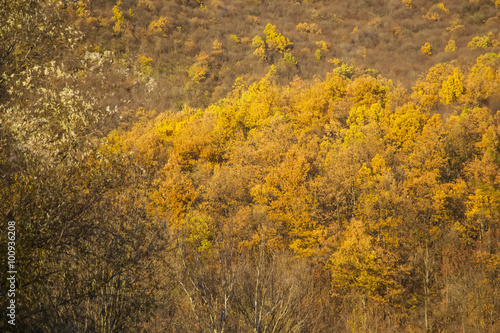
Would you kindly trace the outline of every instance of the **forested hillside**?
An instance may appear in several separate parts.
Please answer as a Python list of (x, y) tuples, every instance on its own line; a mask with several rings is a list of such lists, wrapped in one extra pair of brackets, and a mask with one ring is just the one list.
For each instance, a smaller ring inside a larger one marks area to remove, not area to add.
[(500, 332), (500, 2), (482, 0), (458, 1), (372, 1), (162, 0), (84, 1), (0, 0), (0, 214), (2, 221), (0, 258), (7, 268), (10, 225), (15, 220), (15, 296), (10, 295), (9, 268), (0, 270), (3, 309), (15, 300), (15, 327), (3, 313), (0, 331), (19, 332)]

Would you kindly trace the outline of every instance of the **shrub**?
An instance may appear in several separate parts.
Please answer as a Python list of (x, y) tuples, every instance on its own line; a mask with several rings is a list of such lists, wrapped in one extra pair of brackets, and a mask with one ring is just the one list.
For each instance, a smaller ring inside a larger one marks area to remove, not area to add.
[(354, 73), (354, 66), (349, 65), (345, 63), (342, 64), (342, 65), (334, 69), (333, 72), (339, 75), (350, 79), (351, 78), (353, 77)]
[(321, 34), (322, 32), (321, 28), (318, 27), (315, 23), (309, 24), (305, 22), (304, 23), (300, 23), (294, 28), (298, 31), (299, 31), (310, 34)]
[(458, 18), (454, 18), (450, 21), (450, 25), (445, 30), (451, 33), (456, 32), (461, 30), (465, 30), (465, 26), (461, 24), (461, 20)]
[(81, 0), (80, 0), (77, 6), (77, 8), (76, 12), (79, 17), (87, 17), (89, 14), (88, 7), (87, 3), (85, 3)]
[(236, 36), (238, 35), (232, 34), (231, 33), (230, 37), (235, 43), (239, 44), (240, 42), (239, 38)]
[(213, 48), (212, 54), (222, 54), (224, 52), (222, 48), (222, 43), (220, 42), (216, 39), (213, 43), (212, 50)]
[(325, 43), (327, 42), (325, 42), (321, 40), (322, 41), (318, 41), (315, 43), (317, 47), (321, 50), (325, 51), (329, 51), (328, 45)]
[(172, 26), (170, 22), (164, 17), (161, 17), (156, 20), (153, 20), (149, 25), (148, 30), (152, 33), (161, 35), (165, 37), (170, 30)]
[(261, 20), (256, 16), (252, 15), (248, 15), (247, 17), (247, 21), (255, 25), (257, 25), (261, 24)]
[(117, 33), (121, 31), (121, 25), (124, 20), (123, 12), (121, 11), (119, 6), (123, 3), (119, 0), (113, 8), (113, 18), (115, 22), (115, 24), (113, 27), (113, 31), (115, 31)]
[(138, 61), (140, 65), (140, 69), (143, 74), (146, 75), (150, 75), (152, 72), (151, 63), (152, 65), (153, 59), (154, 58), (147, 57), (143, 55), (138, 57)]
[(318, 60), (318, 63), (321, 59), (321, 50), (319, 49), (317, 49), (315, 53), (315, 58), (317, 62)]
[(252, 40), (248, 37), (244, 37), (241, 39), (241, 43), (246, 44), (251, 44), (252, 42)]
[(334, 59), (329, 59), (328, 61), (330, 64), (337, 65), (341, 62), (340, 61), (338, 58), (332, 58)]
[(295, 57), (293, 57), (291, 53), (287, 52), (285, 52), (281, 62), (282, 67), (283, 67), (288, 70), (296, 67), (297, 65), (297, 61)]
[(431, 45), (427, 42), (421, 47), (421, 51), (425, 54), (431, 55), (432, 53), (432, 49)]
[(197, 62), (195, 63), (189, 68), (188, 73), (189, 77), (194, 81), (199, 82), (205, 80), (207, 76), (208, 72), (208, 63), (209, 55), (204, 52), (199, 53), (196, 57)]
[(285, 52), (283, 57), (282, 62), (286, 63), (290, 63), (296, 65), (297, 63), (297, 62), (296, 58), (292, 56), (293, 55), (289, 52)]
[(450, 39), (446, 47), (445, 48), (445, 52), (451, 52), (456, 51), (457, 47), (456, 46), (455, 40), (451, 39)]
[(151, 0), (139, 0), (138, 5), (138, 6), (147, 10), (148, 11), (152, 11), (156, 9), (154, 5)]
[(365, 74), (366, 74), (374, 78), (377, 78), (378, 74), (379, 76), (379, 71), (375, 69), (369, 68), (365, 70)]
[(449, 13), (449, 9), (446, 8), (443, 3), (439, 3), (438, 5), (437, 3), (437, 7), (442, 11), (447, 14)]
[(439, 13), (435, 12), (431, 12), (430, 11), (425, 14), (425, 15), (421, 16), (425, 19), (432, 21), (436, 21), (440, 19), (440, 17)]
[(490, 36), (487, 35), (479, 37), (479, 36), (474, 37), (468, 44), (467, 47), (471, 49), (474, 49), (481, 48), (485, 49), (492, 46), (491, 39), (490, 41)]
[(414, 8), (414, 6), (412, 0), (402, 0), (403, 4), (406, 4), (404, 5), (410, 8)]

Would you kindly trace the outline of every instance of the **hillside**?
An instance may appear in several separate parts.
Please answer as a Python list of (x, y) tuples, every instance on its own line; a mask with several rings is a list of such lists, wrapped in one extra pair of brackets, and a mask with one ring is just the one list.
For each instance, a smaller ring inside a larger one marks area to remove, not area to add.
[[(500, 23), (500, 3), (492, 1), (367, 1), (349, 4), (338, 1), (180, 0), (80, 1), (0, 0), (0, 211), (5, 229), (0, 235), (3, 260), (11, 265), (0, 274), (7, 301), (15, 304), (15, 327), (3, 317), (1, 331), (40, 332), (499, 332), (500, 328)], [(8, 283), (14, 273), (17, 284)]]
[[(151, 0), (126, 0), (117, 2), (109, 1), (68, 2), (61, 8), (76, 28), (83, 33), (78, 52), (80, 57), (89, 52), (106, 57), (116, 65), (112, 72), (123, 79), (114, 81), (116, 94), (123, 100), (113, 100), (120, 108), (133, 107), (172, 109), (181, 108), (184, 104), (196, 107), (207, 106), (226, 96), (238, 76), (248, 85), (259, 80), (268, 70), (270, 65), (277, 66), (280, 83), (286, 84), (297, 75), (302, 79), (323, 78), (324, 74), (345, 63), (375, 75), (379, 74), (410, 89), (418, 76), (437, 63), (455, 61), (463, 65), (470, 65), (480, 53), (499, 51), (499, 34), (500, 16), (493, 0), (450, 1), (437, 4), (433, 1), (366, 1), (346, 4), (342, 1), (264, 1), (256, 0), (214, 1), (180, 0), (175, 1)], [(430, 54), (420, 51), (427, 42), (430, 46)], [(281, 36), (289, 41), (289, 45), (279, 45)], [(269, 24), (273, 26), (275, 36), (265, 30)], [(265, 43), (258, 46), (257, 35)], [(133, 104), (124, 105), (124, 100)]]

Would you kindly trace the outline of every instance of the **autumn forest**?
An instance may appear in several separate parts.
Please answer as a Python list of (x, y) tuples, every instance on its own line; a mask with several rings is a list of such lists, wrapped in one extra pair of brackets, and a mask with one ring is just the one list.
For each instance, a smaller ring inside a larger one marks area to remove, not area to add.
[[(0, 0), (0, 233), (2, 332), (436, 332), (500, 332), (500, 0), (388, 0), (339, 1), (323, 0)], [(15, 326), (4, 314), (15, 299)], [(9, 267), (15, 252), (15, 284), (9, 280)], [(15, 224), (15, 243), (6, 232)]]

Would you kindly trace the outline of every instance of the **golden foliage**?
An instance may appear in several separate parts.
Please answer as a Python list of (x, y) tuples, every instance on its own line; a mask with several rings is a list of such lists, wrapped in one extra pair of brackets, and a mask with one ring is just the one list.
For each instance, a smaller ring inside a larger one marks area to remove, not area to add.
[(422, 53), (430, 55), (432, 54), (432, 48), (431, 46), (427, 41), (421, 48)]
[(418, 80), (413, 88), (414, 93), (413, 96), (419, 99), (420, 104), (425, 107), (430, 107), (434, 105), (438, 100), (438, 93), (442, 86), (442, 82), (448, 78), (448, 76), (452, 74), (453, 70), (453, 66), (448, 64), (444, 64), (440, 63), (430, 68), (425, 78), (422, 78)]
[(439, 96), (441, 97), (441, 101), (445, 104), (449, 104), (453, 101), (457, 100), (462, 94), (464, 89), (462, 81), (463, 77), (458, 68), (456, 67), (453, 74), (448, 76), (448, 78), (443, 82), (441, 90), (439, 92)]
[(172, 27), (172, 24), (164, 17), (162, 16), (156, 20), (151, 21), (149, 25), (148, 29), (151, 33), (156, 34), (163, 36), (166, 36), (170, 31)]
[(490, 34), (483, 36), (477, 36), (472, 39), (468, 44), (467, 47), (471, 49), (475, 49), (480, 48), (487, 49), (487, 48), (492, 46), (494, 41), (496, 41), (494, 38), (494, 33), (493, 35), (490, 31)]
[(456, 40), (450, 39), (447, 44), (445, 48), (445, 52), (453, 52), (457, 50), (456, 44), (455, 41)]
[(120, 10), (120, 6), (122, 3), (122, 1), (118, 0), (116, 4), (113, 8), (113, 20), (115, 21), (115, 25), (113, 27), (113, 31), (117, 33), (121, 31), (121, 27), (124, 20), (123, 12)]
[(216, 55), (224, 53), (224, 50), (222, 48), (222, 43), (215, 39), (212, 45), (212, 54), (214, 54)]
[(145, 75), (149, 75), (153, 72), (152, 71), (151, 65), (153, 61), (153, 58), (142, 55), (143, 56), (138, 57), (138, 61), (141, 69), (141, 72)]
[(203, 51), (200, 53), (195, 57), (197, 61), (189, 68), (188, 73), (189, 76), (193, 81), (198, 82), (202, 81), (206, 79), (209, 71), (208, 63), (209, 59), (209, 55)]
[(322, 32), (321, 28), (318, 27), (315, 23), (309, 24), (305, 22), (304, 23), (300, 23), (294, 28), (298, 31), (304, 32), (310, 34), (321, 34)]
[(268, 48), (277, 50), (282, 53), (290, 48), (293, 43), (286, 37), (281, 34), (276, 28), (276, 26), (269, 23), (265, 26), (264, 32), (266, 35), (266, 43)]
[(344, 240), (338, 249), (330, 258), (327, 265), (331, 273), (332, 289), (334, 293), (338, 293), (347, 294), (351, 292), (361, 294), (380, 301), (395, 296), (399, 291), (399, 287), (394, 274), (391, 268), (391, 263), (383, 262), (389, 258), (381, 258), (382, 251), (373, 245), (373, 239), (367, 234), (363, 225), (360, 221), (353, 220), (350, 224), (344, 236)]
[[(336, 24), (320, 41), (310, 35), (321, 31), (311, 23), (299, 23), (295, 45), (271, 24), (253, 42), (258, 59), (248, 54), (251, 40), (220, 30), (219, 18), (236, 9), (269, 17), (266, 10), (280, 3), (264, 2), (249, 4), (249, 10), (233, 2), (144, 0), (107, 6), (101, 2), (76, 2), (60, 8), (85, 31), (80, 34), (72, 25), (51, 27), (46, 24), (59, 3), (34, 1), (18, 17), (10, 14), (26, 3), (0, 0), (3, 7), (0, 46), (2, 52), (0, 134), (0, 210), (18, 223), (26, 282), (19, 292), (22, 331), (51, 331), (69, 327), (76, 331), (171, 331), (266, 331), (265, 325), (279, 331), (412, 331), (497, 331), (500, 215), (500, 73), (500, 53), (482, 53), (472, 65), (467, 60), (436, 64), (414, 82), (413, 94), (374, 71), (344, 63), (321, 78), (311, 68), (326, 68), (325, 51), (344, 59), (357, 59), (370, 66), (371, 57), (382, 59), (368, 44), (386, 40), (390, 45), (413, 33), (411, 19), (427, 12), (430, 19), (447, 19), (430, 25), (448, 27), (453, 36), (435, 35), (431, 39), (450, 52), (472, 36), (474, 21), (494, 7), (475, 0), (468, 6), (467, 32), (460, 23), (460, 3), (437, 4), (415, 16), (400, 3), (394, 14), (406, 17), (398, 24), (376, 17), (369, 28), (344, 13), (347, 24), (327, 11), (321, 13), (322, 3), (306, 1), (286, 7), (293, 15), (300, 6), (312, 21)], [(471, 40), (474, 54), (498, 46), (494, 33)], [(459, 52), (429, 57), (413, 54), (414, 65), (404, 70), (410, 80), (419, 64), (456, 56)], [(242, 33), (249, 22), (236, 22), (233, 30)], [(138, 106), (142, 105), (161, 105), (161, 113)], [(331, 45), (323, 40), (343, 40), (346, 44)], [(178, 11), (180, 15), (168, 20), (162, 15)], [(388, 61), (397, 63), (397, 46)], [(343, 53), (351, 41), (361, 45)], [(250, 17), (251, 24), (261, 25), (259, 17)], [(362, 15), (367, 2), (354, 8)], [(337, 58), (327, 61), (336, 66), (342, 63)], [(212, 101), (211, 106), (188, 107)], [(165, 111), (173, 104), (178, 111)], [(32, 302), (35, 311), (25, 311)], [(397, 74), (402, 67), (390, 68)], [(411, 1), (402, 2), (413, 9)]]

